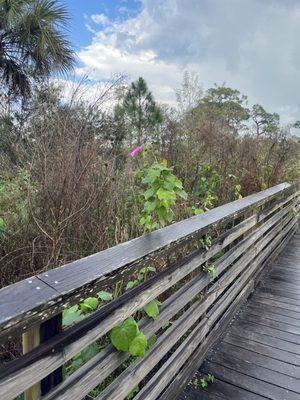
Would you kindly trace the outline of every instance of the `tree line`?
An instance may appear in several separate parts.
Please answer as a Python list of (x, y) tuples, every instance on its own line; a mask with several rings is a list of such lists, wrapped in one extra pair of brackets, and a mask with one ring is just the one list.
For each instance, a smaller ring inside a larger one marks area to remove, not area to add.
[[(197, 74), (185, 72), (181, 87), (176, 91), (177, 107), (158, 103), (141, 76), (130, 84), (123, 76), (113, 77), (109, 83), (96, 89), (84, 80), (67, 93), (64, 86), (56, 83), (51, 78), (60, 76), (56, 73), (70, 73), (76, 59), (63, 29), (68, 19), (67, 10), (55, 1), (0, 0), (0, 239), (0, 286), (6, 285), (34, 274), (96, 252), (142, 234), (145, 230), (139, 221), (144, 212), (140, 194), (140, 183), (136, 171), (143, 168), (143, 158), (130, 156), (136, 145), (145, 150), (150, 149), (158, 164), (164, 160), (181, 182), (187, 196), (180, 197), (176, 203), (170, 222), (188, 217), (287, 180), (292, 181), (299, 178), (299, 138), (294, 134), (300, 125), (296, 120), (293, 124), (282, 124), (277, 113), (267, 111), (261, 104), (249, 105), (247, 97), (235, 89), (222, 85), (203, 90)], [(177, 180), (172, 177), (174, 186)]]

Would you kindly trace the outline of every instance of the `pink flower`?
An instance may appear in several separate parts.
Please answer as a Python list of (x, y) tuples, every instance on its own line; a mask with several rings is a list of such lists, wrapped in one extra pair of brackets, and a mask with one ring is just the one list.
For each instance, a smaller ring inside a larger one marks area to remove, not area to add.
[(140, 146), (138, 146), (130, 153), (131, 157), (135, 157), (136, 155), (142, 151), (142, 147)]

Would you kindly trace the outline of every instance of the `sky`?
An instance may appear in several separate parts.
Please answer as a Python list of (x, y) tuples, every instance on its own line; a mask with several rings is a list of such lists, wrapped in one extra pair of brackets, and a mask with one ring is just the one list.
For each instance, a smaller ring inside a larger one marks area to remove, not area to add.
[(133, 81), (140, 76), (145, 78), (156, 99), (161, 102), (175, 104), (175, 91), (181, 84), (184, 71), (196, 72), (205, 90), (215, 84), (224, 84), (239, 90), (248, 96), (250, 104), (260, 103), (270, 112), (278, 112), (286, 123), (300, 119), (300, 0), (66, 0), (62, 2), (70, 13), (69, 37), (77, 54), (77, 63), (76, 74), (80, 76), (86, 74), (96, 82), (107, 81), (113, 74), (124, 73)]

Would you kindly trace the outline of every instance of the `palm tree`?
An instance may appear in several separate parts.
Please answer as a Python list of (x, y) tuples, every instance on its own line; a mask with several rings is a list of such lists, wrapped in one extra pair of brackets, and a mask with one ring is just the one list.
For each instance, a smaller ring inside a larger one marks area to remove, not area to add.
[(24, 96), (30, 91), (31, 82), (36, 79), (47, 76), (52, 72), (65, 72), (71, 68), (74, 62), (74, 57), (68, 41), (64, 36), (62, 32), (68, 19), (67, 13), (64, 7), (58, 5), (57, 0), (0, 0), (0, 79), (7, 87), (11, 93)]

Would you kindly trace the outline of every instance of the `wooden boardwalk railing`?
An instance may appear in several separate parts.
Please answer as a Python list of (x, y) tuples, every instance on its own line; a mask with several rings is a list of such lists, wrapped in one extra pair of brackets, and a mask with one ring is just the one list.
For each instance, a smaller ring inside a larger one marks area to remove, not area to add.
[[(24, 355), (5, 364), (0, 370), (0, 400), (13, 399), (25, 391), (27, 399), (60, 400), (79, 400), (85, 398), (94, 388), (98, 387), (97, 400), (124, 400), (132, 390), (138, 387), (135, 399), (174, 399), (223, 332), (235, 313), (253, 289), (270, 260), (275, 257), (296, 230), (299, 204), (299, 190), (294, 186), (284, 183), (264, 191), (216, 208), (207, 212), (74, 262), (9, 286), (0, 290), (0, 340), (2, 345), (23, 335)], [(61, 312), (104, 288), (113, 288), (118, 281), (119, 288), (141, 267), (156, 265), (158, 272), (129, 291), (123, 291), (120, 296), (69, 328), (61, 330)], [(132, 315), (137, 315), (140, 328), (149, 339), (155, 332), (158, 338), (142, 358), (134, 358), (126, 353), (116, 351), (106, 338), (113, 328)], [(102, 350), (66, 379), (62, 380), (62, 367), (82, 350), (101, 338)], [(150, 319), (139, 312), (150, 301), (157, 298), (162, 302), (157, 320)], [(205, 249), (201, 240), (207, 234), (212, 235), (212, 244)], [(213, 263), (216, 276), (213, 280), (207, 272), (208, 263)], [(162, 329), (166, 321), (172, 321), (168, 329)]]

